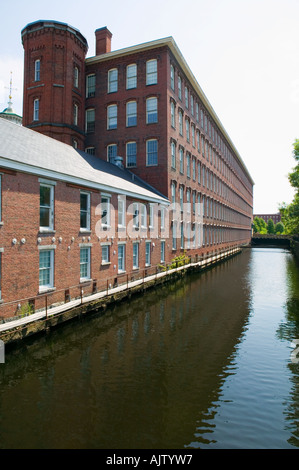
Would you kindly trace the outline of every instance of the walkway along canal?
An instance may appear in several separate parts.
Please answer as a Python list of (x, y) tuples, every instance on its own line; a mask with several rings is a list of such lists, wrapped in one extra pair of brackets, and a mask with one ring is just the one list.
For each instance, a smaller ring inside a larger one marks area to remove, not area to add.
[(299, 338), (299, 271), (292, 254), (283, 248), (250, 248), (211, 269), (183, 277), (107, 308), (105, 315), (91, 314), (55, 330), (51, 334), (30, 338), (9, 351), (0, 367), (0, 448), (90, 448), (113, 449), (299, 448), (299, 365), (294, 354), (294, 340)]
[[(174, 280), (190, 271), (201, 271), (240, 253), (242, 248), (236, 246), (224, 251), (213, 252), (205, 256), (192, 259), (187, 257), (179, 262), (161, 266), (161, 270), (156, 266), (150, 267), (128, 275), (106, 280), (106, 287), (98, 291), (94, 287), (98, 282), (89, 283), (85, 286), (81, 285), (65, 290), (65, 303), (51, 303), (52, 294), (39, 295), (34, 299), (25, 299), (0, 304), (0, 311), (8, 307), (13, 312), (18, 313), (22, 305), (26, 307), (34, 306), (36, 300), (40, 301), (44, 296), (44, 307), (35, 312), (34, 307), (30, 314), (12, 316), (8, 321), (3, 318), (0, 328), (0, 340), (9, 345), (36, 334), (48, 331), (52, 328), (86, 314), (97, 311), (102, 312), (110, 305), (128, 298), (135, 294), (141, 294), (146, 290)], [(76, 289), (79, 294), (72, 301), (70, 298), (70, 291)], [(90, 285), (93, 291), (84, 295), (84, 290), (90, 291)]]

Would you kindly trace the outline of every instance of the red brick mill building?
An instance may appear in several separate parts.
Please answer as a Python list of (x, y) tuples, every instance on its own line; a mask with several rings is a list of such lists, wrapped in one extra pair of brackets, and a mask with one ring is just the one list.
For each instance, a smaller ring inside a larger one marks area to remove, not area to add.
[[(169, 262), (184, 251), (192, 258), (218, 252), (249, 243), (251, 236), (253, 197), (253, 181), (243, 161), (184, 59), (172, 37), (161, 39), (115, 51), (110, 50), (112, 35), (106, 27), (95, 31), (96, 56), (86, 58), (88, 47), (86, 39), (78, 30), (66, 24), (53, 21), (37, 21), (26, 26), (21, 33), (24, 50), (24, 83), (23, 128), (1, 121), (0, 158), (2, 217), (0, 252), (1, 256), (1, 297), (3, 303), (31, 297), (35, 299), (46, 291), (57, 292), (55, 302), (61, 301), (58, 292), (72, 296), (72, 288), (82, 285), (94, 291), (107, 283), (119, 283), (125, 273), (131, 277), (147, 269)], [(114, 232), (98, 231), (107, 217), (107, 206), (110, 220), (103, 225), (114, 226)], [(131, 223), (134, 230), (123, 239), (120, 232)], [(21, 267), (31, 267), (25, 272)], [(155, 227), (155, 231), (145, 230)]]

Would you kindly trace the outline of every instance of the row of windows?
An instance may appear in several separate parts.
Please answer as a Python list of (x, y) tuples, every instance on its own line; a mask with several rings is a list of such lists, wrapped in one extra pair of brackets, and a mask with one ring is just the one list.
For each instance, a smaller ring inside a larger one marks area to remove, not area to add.
[[(178, 193), (178, 201), (181, 212), (186, 208), (188, 213), (192, 213), (194, 214), (198, 211), (197, 215), (200, 216), (213, 218), (220, 221), (232, 223), (240, 225), (251, 226), (251, 218), (230, 208), (216, 200), (191, 190), (189, 188), (184, 191), (184, 187), (180, 185)], [(176, 191), (176, 187), (174, 183), (171, 184), (171, 200), (172, 204), (177, 204)]]
[[(187, 83), (185, 83), (185, 87), (183, 91), (183, 80), (178, 72), (176, 81), (175, 69), (173, 65), (170, 66), (170, 82), (172, 90), (177, 93), (178, 98), (182, 102), (184, 101), (185, 108), (191, 112), (191, 115), (195, 117), (196, 121), (213, 142), (222, 154), (226, 160), (239, 176), (247, 188), (251, 187), (250, 181), (244, 172), (238, 160), (233, 153), (218, 129), (218, 127), (211, 120), (204, 108), (197, 100), (195, 94), (193, 95)], [(173, 105), (172, 114), (174, 114), (174, 103)], [(180, 134), (183, 134), (182, 129), (181, 130)], [(175, 119), (172, 116), (172, 121)], [(181, 119), (180, 115), (178, 119)]]
[(223, 243), (227, 243), (240, 242), (250, 237), (250, 231), (248, 234), (242, 230), (236, 230), (224, 228), (205, 225), (188, 223), (180, 222), (182, 223), (174, 222), (172, 225), (172, 250), (183, 249), (195, 249), (200, 247), (216, 245)]
[[(158, 75), (157, 60), (153, 59), (146, 62), (146, 86), (158, 84)], [(126, 90), (137, 88), (138, 76), (138, 69), (137, 64), (129, 64), (126, 68)], [(119, 88), (119, 73), (117, 68), (113, 68), (108, 71), (107, 88), (107, 93), (116, 93)], [(86, 77), (86, 98), (94, 97), (96, 93), (96, 74), (91, 74)]]
[[(158, 143), (157, 139), (150, 139), (146, 141), (146, 166), (154, 166), (158, 165)], [(137, 142), (134, 141), (126, 143), (126, 166), (129, 168), (137, 167)], [(118, 148), (117, 144), (109, 144), (107, 147), (107, 160), (112, 162), (112, 159), (118, 155)], [(88, 151), (93, 149), (85, 149)]]
[[(40, 230), (54, 230), (54, 184), (40, 183)], [(133, 227), (147, 227), (147, 220), (149, 217), (149, 227), (154, 229), (155, 221), (154, 205), (149, 203), (149, 210), (146, 204), (137, 203), (133, 203)], [(90, 192), (80, 191), (80, 229), (83, 230), (90, 231), (91, 206), (90, 201)], [(100, 212), (102, 226), (111, 226), (111, 196), (101, 195), (101, 214)], [(118, 215), (118, 227), (125, 227), (127, 222), (126, 217), (126, 208), (125, 199), (119, 196), (117, 209)], [(161, 229), (165, 228), (165, 211), (163, 207), (161, 207)]]
[[(54, 288), (54, 258), (55, 248), (43, 247), (41, 245), (39, 253), (39, 288), (40, 292), (44, 292), (50, 289)], [(91, 246), (85, 246), (80, 248), (80, 282), (90, 281), (91, 277)], [(118, 246), (118, 273), (126, 272), (126, 267), (129, 263), (129, 261), (126, 257), (126, 244), (121, 242)], [(133, 252), (132, 269), (139, 269), (140, 251), (140, 242), (133, 242)], [(108, 243), (101, 243), (101, 249), (102, 265), (110, 264), (110, 251), (111, 245)], [(151, 265), (151, 257), (152, 245), (151, 241), (145, 241), (145, 265), (146, 267)], [(160, 262), (165, 263), (165, 241), (161, 241)]]
[[(158, 123), (158, 99), (155, 97), (151, 97), (146, 99), (146, 124)], [(126, 103), (126, 126), (128, 127), (137, 126), (137, 101), (133, 100)], [(118, 104), (112, 104), (107, 107), (107, 130), (112, 130), (117, 129), (118, 125)], [(85, 129), (87, 133), (91, 133), (95, 131), (95, 120), (96, 122), (95, 110), (94, 108), (90, 108), (86, 110), (86, 121)]]

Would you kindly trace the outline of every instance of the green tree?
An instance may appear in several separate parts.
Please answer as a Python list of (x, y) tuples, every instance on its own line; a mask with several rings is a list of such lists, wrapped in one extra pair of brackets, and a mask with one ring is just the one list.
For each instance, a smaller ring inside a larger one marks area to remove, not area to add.
[(273, 221), (271, 218), (268, 220), (267, 227), (267, 233), (270, 234), (274, 234), (275, 232), (275, 226)]
[(299, 139), (296, 139), (293, 145), (293, 154), (294, 158), (297, 163), (292, 172), (288, 176), (289, 181), (291, 185), (295, 190), (295, 195), (293, 201), (288, 205), (284, 203), (279, 208), (281, 215), (282, 222), (284, 226), (284, 232), (287, 234), (299, 234)]
[(267, 232), (267, 225), (265, 221), (261, 218), (257, 217), (255, 217), (253, 221), (253, 229), (254, 233), (266, 234)]
[(280, 235), (284, 233), (284, 226), (282, 222), (278, 222), (275, 226), (275, 234)]

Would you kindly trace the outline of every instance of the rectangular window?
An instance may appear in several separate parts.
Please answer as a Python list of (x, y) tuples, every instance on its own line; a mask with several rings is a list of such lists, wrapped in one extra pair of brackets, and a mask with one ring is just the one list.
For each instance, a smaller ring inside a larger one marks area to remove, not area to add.
[(90, 278), (90, 247), (83, 247), (85, 248), (80, 248), (80, 282), (91, 279)]
[(178, 78), (178, 96), (181, 101), (182, 98), (182, 81), (180, 75)]
[(189, 106), (189, 92), (187, 87), (185, 87), (185, 103), (187, 110)]
[(191, 175), (190, 172), (190, 156), (191, 155), (187, 154), (187, 177), (191, 178), (190, 177)]
[(139, 243), (135, 242), (137, 243), (133, 243), (133, 269), (137, 269), (139, 266)]
[(40, 186), (40, 228), (49, 229), (53, 229), (54, 225), (54, 187), (50, 185), (42, 184)]
[(40, 61), (39, 59), (35, 61), (35, 81), (40, 81)]
[(109, 264), (110, 262), (110, 245), (106, 244), (105, 244), (103, 245), (102, 246), (102, 264)]
[(179, 131), (180, 135), (183, 135), (183, 114), (180, 110), (179, 115)]
[(163, 207), (161, 207), (161, 221), (160, 225), (162, 231), (163, 230), (165, 229), (165, 208)]
[(95, 130), (95, 109), (87, 109), (86, 112), (86, 132), (89, 133), (94, 132)]
[(172, 101), (171, 103), (171, 125), (174, 129), (175, 127), (175, 105)]
[(161, 263), (164, 263), (165, 261), (165, 241), (161, 241)]
[(117, 105), (109, 105), (107, 109), (107, 129), (117, 129)]
[(176, 169), (176, 146), (174, 142), (172, 142), (171, 145), (171, 164), (172, 168)]
[(117, 144), (111, 144), (107, 146), (107, 160), (108, 162), (112, 162), (114, 157), (118, 156), (117, 155)]
[(86, 97), (88, 98), (93, 97), (95, 96), (96, 86), (96, 75), (94, 74), (90, 75), (88, 75), (86, 81)]
[(173, 91), (175, 87), (174, 78), (174, 68), (171, 64), (170, 75), (171, 87)]
[(118, 246), (118, 273), (125, 272), (125, 245), (123, 244), (119, 245)]
[(73, 124), (76, 126), (78, 126), (78, 119), (79, 109), (77, 104), (74, 104), (73, 113)]
[(158, 122), (158, 102), (157, 98), (153, 97), (152, 98), (148, 98), (146, 101), (146, 122), (147, 124), (156, 123)]
[(194, 115), (194, 99), (192, 94), (190, 98), (191, 104), (191, 114)]
[(82, 192), (80, 192), (80, 229), (86, 230), (90, 230), (90, 193)]
[(118, 91), (118, 70), (116, 69), (112, 69), (108, 71), (108, 93), (113, 93)]
[(133, 203), (133, 227), (135, 228), (139, 228), (139, 204), (137, 203)]
[(188, 118), (186, 121), (186, 134), (187, 142), (190, 142), (190, 124)]
[(79, 70), (77, 66), (75, 66), (74, 69), (74, 87), (77, 88), (79, 87)]
[(146, 62), (146, 85), (150, 85), (157, 84), (157, 61), (158, 60), (154, 59)]
[(126, 158), (127, 166), (128, 168), (137, 166), (137, 143), (135, 142), (130, 142), (126, 144)]
[(148, 140), (146, 143), (146, 148), (147, 166), (153, 166), (158, 164), (158, 141), (156, 140)]
[(177, 246), (177, 223), (175, 220), (172, 225), (172, 249), (175, 250), (176, 250)]
[(137, 66), (136, 64), (132, 64), (128, 66), (127, 67), (127, 81), (126, 88), (128, 89), (132, 89), (137, 87)]
[(118, 226), (120, 227), (124, 227), (125, 225), (125, 199), (123, 199), (120, 195), (118, 198)]
[(149, 226), (152, 230), (154, 227), (155, 219), (154, 206), (155, 205), (151, 204), (149, 206)]
[(127, 127), (136, 126), (137, 124), (137, 102), (135, 101), (131, 101), (133, 102), (128, 102), (126, 106), (126, 112), (127, 116), (126, 119), (126, 123)]
[(185, 223), (181, 222), (180, 227), (180, 248), (183, 249), (184, 249), (184, 224)]
[(151, 242), (146, 242), (145, 245), (145, 264), (146, 266), (150, 266), (151, 262)]
[(102, 196), (101, 199), (101, 214), (102, 226), (109, 226), (110, 224), (110, 197)]
[(192, 163), (192, 173), (193, 181), (196, 181), (196, 162), (195, 158), (193, 158)]
[(39, 119), (39, 99), (35, 99), (34, 102), (33, 119), (34, 121), (38, 121)]
[(183, 211), (183, 200), (184, 202), (183, 193), (184, 191), (182, 186), (180, 186), (180, 192), (179, 190), (180, 200), (180, 210)]
[(95, 155), (95, 147), (87, 147), (86, 149), (85, 147), (85, 152), (90, 155)]
[(146, 228), (147, 226), (147, 209), (145, 204), (141, 204), (141, 226), (142, 228)]
[(171, 200), (172, 204), (175, 204), (176, 200), (176, 188), (174, 183), (172, 183), (171, 186)]
[(54, 287), (54, 249), (49, 250), (43, 249), (45, 250), (40, 250), (39, 255), (39, 290), (41, 291), (49, 289)]

